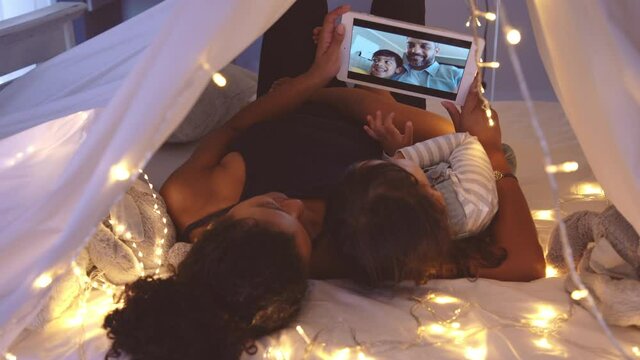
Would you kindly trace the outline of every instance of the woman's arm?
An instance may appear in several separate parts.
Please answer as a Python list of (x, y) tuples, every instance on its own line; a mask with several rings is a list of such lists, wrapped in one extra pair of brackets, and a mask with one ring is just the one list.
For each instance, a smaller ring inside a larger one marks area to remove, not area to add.
[[(491, 235), (497, 245), (505, 249), (507, 253), (507, 257), (501, 265), (495, 268), (479, 268), (478, 277), (488, 278), (505, 281), (529, 281), (544, 277), (545, 271), (545, 262), (542, 249), (538, 241), (537, 232), (528, 205), (517, 180), (510, 177), (505, 177), (497, 182), (498, 204), (498, 211), (490, 227)], [(467, 131), (472, 135), (476, 136), (486, 151), (493, 169), (505, 173), (511, 171), (502, 151), (500, 126), (497, 114), (493, 111), (494, 127), (489, 125), (475, 86), (472, 86), (461, 112), (450, 102), (442, 102), (451, 116), (456, 128), (460, 131)]]
[(394, 124), (398, 129), (404, 129), (406, 122), (411, 121), (413, 125), (414, 141), (421, 141), (438, 136), (455, 132), (451, 121), (437, 114), (399, 103), (387, 97), (370, 91), (357, 88), (323, 88), (315, 92), (311, 98), (312, 101), (332, 106), (342, 113), (350, 118), (357, 119), (364, 125), (366, 117), (379, 111), (384, 114), (395, 113)]
[[(507, 259), (497, 268), (481, 268), (477, 271), (479, 277), (508, 281), (529, 281), (545, 277), (545, 262), (542, 249), (538, 241), (537, 232), (528, 205), (517, 180), (511, 177), (504, 177), (496, 183), (498, 195), (498, 211), (491, 225), (491, 233), (497, 245), (505, 249), (507, 253)], [(509, 166), (502, 152), (489, 155), (494, 169), (505, 173), (510, 172)]]

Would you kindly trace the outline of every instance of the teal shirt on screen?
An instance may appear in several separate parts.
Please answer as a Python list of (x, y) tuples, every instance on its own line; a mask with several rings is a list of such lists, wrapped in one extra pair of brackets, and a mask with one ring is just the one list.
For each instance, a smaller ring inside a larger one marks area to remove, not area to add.
[(434, 61), (435, 62), (423, 70), (413, 70), (408, 63), (402, 64), (405, 70), (404, 74), (396, 75), (391, 79), (402, 82), (454, 93), (457, 93), (463, 74), (464, 70), (451, 65), (444, 65)]

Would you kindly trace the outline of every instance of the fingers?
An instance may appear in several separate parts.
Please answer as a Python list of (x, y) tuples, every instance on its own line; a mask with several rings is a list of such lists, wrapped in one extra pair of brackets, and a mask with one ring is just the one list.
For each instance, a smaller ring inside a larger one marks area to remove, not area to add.
[(441, 104), (445, 109), (449, 115), (453, 123), (456, 130), (460, 129), (462, 127), (461, 118), (461, 114), (460, 112), (454, 103), (449, 101), (445, 101), (441, 102)]
[[(337, 30), (340, 27), (335, 27), (335, 23), (338, 17), (342, 16), (342, 15), (350, 10), (350, 5), (342, 5), (327, 14), (324, 19), (323, 24), (319, 33), (319, 40), (318, 44), (322, 47), (323, 50), (329, 47), (329, 45), (333, 43), (332, 39), (333, 37), (333, 33), (335, 32), (339, 35), (344, 36), (344, 26), (342, 25), (342, 30)], [(337, 33), (341, 31), (341, 34)]]
[(312, 32), (312, 38), (315, 44), (317, 44), (319, 39), (320, 33), (322, 29), (322, 27), (315, 27)]
[(384, 119), (383, 124), (384, 129), (387, 133), (387, 134), (395, 136), (399, 136), (401, 135), (399, 131), (395, 126), (393, 122), (394, 117), (395, 113), (392, 112)]
[(405, 124), (404, 134), (402, 136), (403, 144), (413, 144), (413, 125), (411, 121), (410, 121)]
[(374, 131), (367, 125), (366, 125), (363, 127), (366, 133), (372, 138), (377, 141), (379, 141), (379, 139)]

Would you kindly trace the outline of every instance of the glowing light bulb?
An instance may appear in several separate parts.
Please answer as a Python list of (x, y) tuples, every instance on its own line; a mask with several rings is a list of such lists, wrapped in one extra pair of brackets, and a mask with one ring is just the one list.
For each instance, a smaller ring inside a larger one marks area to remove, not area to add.
[(17, 356), (16, 356), (13, 354), (8, 352), (4, 354), (4, 356), (6, 360), (17, 360)]
[(552, 266), (551, 265), (547, 265), (546, 268), (546, 276), (544, 277), (548, 278), (557, 277), (559, 274), (558, 270)]
[(579, 167), (578, 163), (574, 161), (568, 161), (570, 162), (565, 162), (561, 164), (555, 165), (550, 165), (545, 168), (546, 172), (551, 173), (568, 173), (577, 171)]
[(310, 344), (311, 342), (310, 338), (307, 336), (303, 328), (299, 325), (297, 325), (296, 328), (296, 330), (298, 333), (304, 340), (307, 344)]
[(125, 225), (121, 224), (119, 224), (115, 226), (114, 230), (116, 234), (116, 235), (120, 235), (124, 233), (126, 229)]
[(484, 13), (485, 20), (486, 19), (490, 21), (495, 21), (497, 18), (496, 14), (491, 12), (488, 12)]
[(226, 86), (227, 82), (226, 78), (221, 74), (217, 72), (212, 75), (212, 79), (215, 84), (220, 87), (222, 87)]
[(507, 31), (506, 38), (508, 43), (514, 45), (518, 44), (521, 40), (521, 33), (516, 29), (511, 28), (508, 32)]
[(539, 339), (533, 340), (533, 342), (537, 347), (545, 349), (552, 349), (553, 347), (549, 342), (547, 338), (541, 338)]
[(535, 220), (554, 221), (555, 219), (555, 212), (552, 210), (535, 210), (531, 211), (532, 218)]
[(575, 290), (571, 292), (571, 298), (574, 300), (578, 301), (585, 298), (589, 295), (589, 291), (586, 289), (582, 289), (578, 290)]
[(37, 288), (45, 288), (49, 286), (52, 282), (53, 280), (50, 274), (48, 273), (43, 273), (34, 281), (33, 286)]
[(350, 357), (351, 353), (351, 349), (349, 348), (344, 348), (340, 350), (333, 354), (332, 359), (333, 360), (348, 360)]
[(117, 181), (123, 181), (127, 180), (131, 177), (131, 173), (127, 166), (123, 163), (119, 163), (111, 167), (110, 174), (112, 180)]
[(433, 324), (426, 328), (426, 331), (432, 334), (440, 335), (445, 333), (446, 332), (446, 328), (443, 326), (439, 324)]
[(500, 63), (498, 62), (479, 62), (478, 65), (478, 67), (484, 67), (489, 68), (496, 69), (500, 67)]
[(460, 300), (454, 297), (443, 295), (437, 295), (439, 296), (435, 296), (428, 298), (433, 302), (439, 304), (448, 304), (460, 302), (458, 301)]
[(451, 327), (455, 329), (459, 329), (461, 326), (461, 324), (457, 322), (454, 322), (450, 324)]
[(570, 191), (574, 194), (582, 196), (593, 196), (600, 197), (605, 196), (605, 192), (599, 183), (595, 182), (580, 182), (575, 184), (571, 187)]
[(640, 348), (637, 346), (633, 346), (635, 347), (631, 347), (633, 348), (631, 349), (635, 356), (640, 357)]
[(131, 232), (127, 231), (124, 235), (124, 236), (126, 240), (130, 240), (132, 239), (132, 235)]
[(464, 351), (465, 360), (466, 359), (471, 360), (484, 360), (486, 357), (487, 351), (486, 347), (466, 347)]

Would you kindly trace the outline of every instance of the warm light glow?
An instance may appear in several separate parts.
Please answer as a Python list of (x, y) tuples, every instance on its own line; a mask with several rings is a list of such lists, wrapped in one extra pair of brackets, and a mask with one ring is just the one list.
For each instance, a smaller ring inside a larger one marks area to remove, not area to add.
[(490, 21), (495, 21), (497, 17), (495, 13), (490, 12), (486, 12), (484, 15), (485, 19), (489, 20)]
[(537, 330), (545, 332), (552, 330), (555, 325), (555, 321), (562, 315), (557, 312), (554, 308), (548, 305), (538, 305), (538, 313), (527, 316), (529, 319), (525, 321), (533, 327), (537, 328)]
[(511, 29), (506, 33), (506, 38), (509, 44), (515, 45), (519, 43), (521, 40), (521, 33), (516, 29)]
[(498, 62), (480, 62), (479, 64), (478, 62), (478, 67), (484, 67), (489, 68), (496, 69), (500, 67), (500, 63)]
[(265, 353), (264, 358), (272, 360), (290, 360), (292, 351), (290, 347), (286, 346), (280, 346), (278, 347), (269, 347)]
[(633, 352), (635, 356), (640, 357), (640, 348), (638, 346), (634, 346), (633, 348), (632, 346), (632, 352)]
[(599, 183), (595, 182), (580, 182), (573, 185), (570, 190), (573, 194), (584, 196), (596, 196), (601, 197), (605, 196), (605, 192)]
[(459, 329), (461, 327), (460, 323), (456, 322), (454, 322), (450, 324), (451, 327), (455, 329)]
[(344, 348), (337, 351), (332, 355), (331, 359), (334, 360), (347, 360), (350, 358), (351, 354), (351, 349), (349, 348)]
[(557, 269), (550, 265), (547, 265), (546, 268), (546, 278), (558, 277), (559, 273)]
[(304, 339), (307, 344), (310, 344), (311, 342), (311, 341), (304, 331), (304, 329), (299, 325), (297, 325), (296, 328), (296, 330), (300, 336)]
[[(470, 27), (472, 16), (470, 16), (467, 20), (465, 24), (466, 27)], [(480, 27), (482, 26), (481, 23), (478, 18), (474, 17), (473, 17), (477, 26)]]
[(555, 219), (555, 212), (552, 210), (532, 210), (531, 213), (533, 219), (536, 220), (554, 221)]
[(115, 226), (114, 230), (117, 236), (124, 233), (126, 229), (125, 225), (121, 224), (119, 224)]
[(446, 332), (446, 328), (443, 326), (439, 324), (432, 324), (426, 328), (427, 331), (432, 334), (439, 334), (437, 335), (443, 334)]
[(124, 236), (126, 240), (130, 240), (132, 239), (132, 235), (131, 232), (127, 231), (124, 235)]
[(37, 288), (45, 288), (49, 286), (52, 282), (53, 279), (49, 273), (43, 273), (34, 281), (33, 286)]
[(216, 73), (213, 74), (212, 79), (215, 84), (220, 87), (222, 87), (226, 86), (227, 82), (226, 78), (221, 74), (216, 72)]
[(13, 354), (8, 352), (4, 354), (4, 356), (6, 360), (17, 360), (17, 356), (16, 356)]
[(536, 346), (540, 348), (547, 349), (552, 349), (553, 347), (549, 342), (547, 338), (539, 338), (541, 339), (533, 340), (533, 341)]
[(546, 167), (546, 171), (549, 173), (568, 173), (577, 171), (579, 167), (578, 163), (574, 161), (568, 161), (570, 162), (565, 162), (561, 164), (555, 165), (550, 165)]
[(111, 167), (110, 175), (112, 180), (117, 181), (123, 181), (127, 180), (131, 177), (131, 173), (127, 166), (123, 163), (119, 163)]
[(586, 289), (583, 289), (579, 290), (575, 290), (571, 292), (571, 298), (574, 300), (578, 301), (585, 298), (589, 295), (589, 291)]
[(486, 357), (487, 353), (487, 349), (484, 345), (480, 347), (466, 347), (464, 351), (464, 353), (465, 359), (472, 360), (484, 360)]
[(428, 298), (429, 300), (438, 304), (445, 304), (458, 303), (460, 300), (454, 297), (443, 295), (433, 295)]
[(363, 352), (359, 351), (357, 356), (357, 360), (375, 360), (375, 359), (364, 354)]

